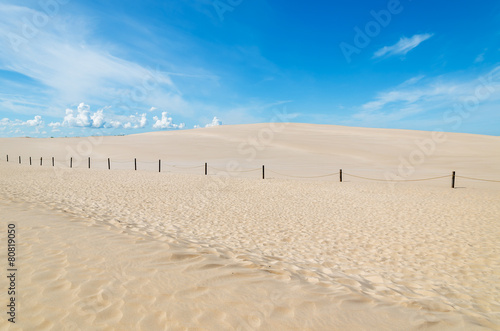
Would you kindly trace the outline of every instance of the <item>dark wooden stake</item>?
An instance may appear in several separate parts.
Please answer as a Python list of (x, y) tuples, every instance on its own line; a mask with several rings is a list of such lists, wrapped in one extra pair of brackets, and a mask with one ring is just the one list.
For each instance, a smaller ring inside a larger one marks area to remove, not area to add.
[(6, 155), (7, 162), (9, 162), (8, 157), (8, 155)]
[(42, 156), (40, 159), (40, 166), (42, 166)]
[(135, 157), (134, 159), (134, 166), (136, 172), (137, 170), (137, 162)]
[(72, 168), (72, 156), (70, 159), (70, 168)]
[(19, 164), (21, 164), (21, 156), (19, 156)]
[(159, 161), (159, 172), (161, 172), (161, 158)]
[(455, 188), (455, 171), (453, 171), (452, 174), (452, 188)]
[(52, 157), (52, 165), (54, 168), (55, 162), (54, 157)]
[(108, 170), (110, 170), (110, 158), (108, 158)]
[(209, 174), (208, 173), (208, 170), (207, 163), (205, 163), (205, 175)]
[(263, 164), (262, 169), (262, 179), (265, 179), (265, 167)]
[(29, 158), (30, 166), (32, 165), (32, 161), (30, 156)]
[(89, 156), (88, 158), (88, 168), (90, 169), (91, 164), (91, 160)]
[(340, 177), (340, 182), (344, 181), (343, 180), (342, 175), (342, 170), (341, 168), (339, 173)]

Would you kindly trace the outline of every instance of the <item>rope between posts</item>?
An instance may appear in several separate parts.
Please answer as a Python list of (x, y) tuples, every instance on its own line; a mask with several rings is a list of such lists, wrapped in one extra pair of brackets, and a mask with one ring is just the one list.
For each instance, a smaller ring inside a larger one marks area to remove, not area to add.
[(170, 165), (166, 165), (166, 166), (175, 168), (184, 169), (192, 169), (201, 168), (205, 166), (184, 166)]
[(279, 173), (272, 170), (266, 170), (268, 171), (275, 174), (282, 176), (296, 178), (319, 178), (332, 176), (340, 174), (338, 173), (340, 172), (330, 174), (315, 176), (300, 176), (288, 175)]
[(236, 170), (228, 171), (230, 170), (221, 169), (210, 166), (208, 167), (214, 170), (228, 172), (251, 172), (260, 170), (262, 168), (258, 168), (247, 170)]
[(400, 182), (419, 181), (423, 181), (439, 179), (444, 178), (450, 177), (453, 175), (448, 175), (436, 177), (420, 179), (395, 180), (385, 179), (380, 179), (370, 178), (359, 176), (354, 175), (350, 174), (344, 172), (343, 174), (346, 175), (362, 179), (370, 180), (375, 181), (379, 181)]
[(127, 163), (131, 163), (135, 162), (133, 160), (129, 161), (118, 161), (111, 159), (110, 158), (110, 162), (113, 163), (117, 163), (122, 164)]
[(468, 179), (473, 180), (483, 181), (490, 182), (500, 182), (500, 180), (494, 180), (482, 179), (469, 177), (456, 175), (456, 177)]
[(137, 161), (138, 164), (142, 163), (143, 164), (158, 164), (158, 161)]

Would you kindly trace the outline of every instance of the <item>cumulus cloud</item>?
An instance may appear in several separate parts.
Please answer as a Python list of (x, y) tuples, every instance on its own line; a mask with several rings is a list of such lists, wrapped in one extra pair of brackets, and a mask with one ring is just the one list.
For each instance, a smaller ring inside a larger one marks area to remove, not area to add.
[(162, 116), (160, 120), (157, 116), (153, 118), (155, 122), (153, 125), (154, 130), (155, 129), (181, 129), (185, 127), (185, 126), (184, 122), (178, 125), (173, 123), (172, 117), (168, 117), (168, 113), (166, 112), (162, 112)]
[(146, 126), (147, 122), (147, 118), (145, 112), (143, 115), (142, 113), (139, 123), (140, 128), (144, 128)]
[(147, 122), (147, 118), (146, 113), (144, 113), (139, 116), (140, 115), (133, 115), (129, 116), (129, 118), (127, 122), (122, 125), (119, 121), (114, 121), (112, 122), (112, 126), (116, 128), (121, 126), (125, 129), (134, 129), (143, 128), (146, 126)]
[(44, 121), (43, 121), (41, 116), (40, 115), (36, 115), (33, 120), (28, 120), (25, 122), (19, 119), (11, 120), (7, 118), (4, 118), (0, 120), (0, 125), (5, 127), (10, 126), (10, 127), (15, 126), (20, 126), (39, 127), (43, 127), (44, 125)]
[(433, 36), (433, 34), (417, 34), (409, 38), (403, 37), (395, 44), (390, 46), (386, 46), (378, 50), (374, 54), (374, 58), (381, 57), (387, 55), (387, 56), (400, 55), (406, 55), (410, 51), (415, 48), (423, 42)]
[(52, 128), (53, 132), (60, 127), (76, 127), (99, 128), (116, 128), (133, 129), (144, 128), (147, 123), (147, 117), (146, 113), (127, 116), (115, 116), (111, 114), (105, 114), (105, 110), (111, 107), (106, 107), (96, 111), (97, 112), (91, 112), (90, 107), (84, 103), (80, 103), (76, 111), (70, 109), (66, 109), (66, 114), (62, 122), (52, 122), (48, 125)]
[(212, 121), (211, 123), (205, 125), (206, 128), (211, 127), (218, 126), (222, 125), (222, 121), (215, 116)]
[(44, 122), (42, 120), (41, 116), (37, 115), (36, 115), (33, 120), (29, 120), (25, 123), (29, 126), (43, 126)]
[(90, 111), (90, 107), (84, 103), (80, 103), (77, 109), (77, 113), (76, 115), (72, 109), (66, 109), (66, 114), (62, 123), (62, 126), (69, 127), (89, 127), (93, 126), (93, 122), (91, 118)]
[(96, 112), (90, 117), (92, 121), (92, 127), (99, 128), (103, 127), (104, 125), (104, 118), (103, 109), (101, 109)]

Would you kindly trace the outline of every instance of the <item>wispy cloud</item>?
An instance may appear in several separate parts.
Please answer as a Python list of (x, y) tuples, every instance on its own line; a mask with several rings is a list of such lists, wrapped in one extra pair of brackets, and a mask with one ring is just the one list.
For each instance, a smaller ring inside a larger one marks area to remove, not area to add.
[[(51, 99), (45, 108), (63, 109), (68, 105), (74, 105), (77, 100), (86, 100), (92, 104), (113, 105), (114, 110), (120, 110), (124, 113), (136, 111), (141, 108), (148, 109), (153, 104), (164, 108), (168, 107), (169, 112), (186, 115), (193, 115), (192, 111), (193, 107), (185, 97), (191, 91), (182, 91), (173, 80), (174, 76), (179, 80), (195, 80), (194, 89), (200, 84), (208, 83), (218, 78), (204, 70), (198, 70), (190, 65), (186, 74), (182, 72), (183, 64), (177, 63), (169, 67), (163, 58), (162, 64), (166, 68), (178, 68), (175, 72), (143, 64), (115, 54), (127, 54), (126, 50), (121, 49), (117, 46), (89, 37), (92, 33), (91, 24), (80, 17), (75, 17), (61, 11), (59, 15), (50, 18), (50, 23), (36, 30), (36, 38), (24, 38), (22, 27), (18, 24), (25, 18), (44, 14), (34, 9), (21, 6), (0, 4), (3, 18), (0, 22), (0, 30), (6, 33), (0, 51), (0, 69), (18, 73), (30, 78), (44, 87), (44, 95), (50, 95)], [(7, 103), (5, 108), (13, 111), (19, 108)]]
[(426, 114), (431, 117), (440, 119), (445, 112), (463, 105), (468, 108), (490, 103), (496, 106), (500, 100), (500, 65), (479, 78), (473, 78), (453, 79), (445, 77), (425, 78), (418, 76), (407, 81), (390, 90), (379, 93), (374, 99), (361, 105), (358, 111), (351, 117), (356, 121), (360, 121), (364, 123), (385, 123), (413, 118), (418, 114)]
[(483, 52), (476, 57), (474, 61), (474, 63), (479, 63), (484, 62), (485, 58), (484, 57), (486, 53), (486, 51), (489, 49), (485, 49), (484, 52)]
[(423, 42), (433, 36), (433, 34), (417, 34), (409, 38), (403, 37), (395, 44), (391, 46), (386, 46), (378, 50), (374, 54), (374, 58), (383, 57), (383, 56), (406, 55), (410, 51), (418, 46)]

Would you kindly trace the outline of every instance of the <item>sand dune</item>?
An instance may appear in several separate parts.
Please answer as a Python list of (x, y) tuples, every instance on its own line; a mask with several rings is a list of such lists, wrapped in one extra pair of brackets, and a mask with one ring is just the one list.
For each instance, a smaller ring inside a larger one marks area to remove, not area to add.
[[(172, 330), (194, 328), (213, 330), (300, 330), (427, 330), (500, 330), (500, 183), (460, 179), (459, 189), (450, 189), (450, 178), (421, 182), (403, 182), (396, 185), (347, 177), (342, 184), (336, 178), (309, 179), (288, 179), (272, 174), (264, 181), (257, 172), (202, 175), (203, 168), (170, 169), (167, 173), (156, 173), (152, 163), (150, 171), (99, 168), (85, 169), (85, 158), (143, 159), (154, 162), (159, 157), (173, 164), (194, 165), (205, 162), (227, 169), (231, 161), (244, 170), (264, 164), (273, 170), (307, 176), (342, 167), (352, 173), (383, 177), (384, 172), (397, 169), (400, 158), (409, 156), (417, 143), (433, 135), (423, 132), (287, 124), (265, 144), (257, 146), (254, 159), (241, 152), (241, 144), (263, 135), (269, 124), (262, 124), (106, 138), (75, 158), (83, 159), (80, 167), (16, 164), (16, 156), (40, 155), (66, 159), (69, 148), (76, 152), (89, 138), (34, 139), (20, 138), (0, 139), (0, 154), (11, 154), (11, 162), (0, 161), (0, 222), (3, 230), (8, 222), (15, 222), (19, 229), (19, 324), (13, 325), (0, 316), (0, 328), (11, 330)], [(455, 171), (471, 176), (499, 179), (500, 138), (447, 133), (447, 142), (439, 143), (407, 179)], [(0, 259), (5, 262), (6, 250), (1, 250)], [(2, 243), (7, 231), (0, 231)], [(7, 287), (5, 278), (0, 286)]]
[[(54, 157), (60, 166), (68, 167), (70, 156), (74, 159), (75, 165), (83, 168), (87, 167), (87, 157), (92, 156), (92, 168), (107, 169), (107, 158), (111, 158), (114, 169), (133, 169), (133, 159), (137, 158), (140, 169), (158, 171), (157, 160), (162, 159), (165, 171), (173, 170), (166, 165), (202, 166), (206, 162), (215, 167), (226, 169), (230, 162), (243, 170), (256, 168), (264, 164), (275, 170), (292, 175), (310, 176), (337, 171), (341, 168), (359, 174), (368, 174), (384, 179), (384, 173), (390, 171), (399, 176), (398, 167), (402, 166), (404, 178), (418, 178), (430, 175), (448, 175), (454, 170), (465, 176), (491, 177), (499, 181), (500, 137), (450, 133), (436, 133), (420, 131), (355, 128), (338, 126), (285, 123), (224, 126), (210, 128), (172, 132), (159, 132), (122, 136), (54, 139), (10, 138), (0, 139), (1, 158), (8, 154), (14, 162), (20, 155), (26, 164), (29, 156), (33, 157), (33, 163), (37, 165), (40, 157), (45, 158), (45, 165), (49, 165), (49, 158)], [(259, 174), (249, 173), (249, 177), (257, 178)], [(191, 171), (195, 173), (202, 173), (202, 168)], [(238, 176), (247, 176), (243, 172)], [(414, 170), (407, 170), (410, 165)]]

